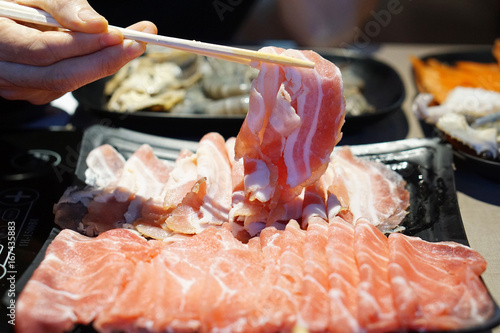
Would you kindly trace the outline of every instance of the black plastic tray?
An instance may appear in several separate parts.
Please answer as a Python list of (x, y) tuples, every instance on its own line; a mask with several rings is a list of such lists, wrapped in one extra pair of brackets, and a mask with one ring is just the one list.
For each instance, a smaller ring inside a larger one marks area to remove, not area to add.
[[(187, 137), (191, 133), (197, 133), (201, 135), (213, 131), (217, 132), (226, 137), (236, 136), (244, 119), (244, 115), (228, 115), (218, 116), (198, 114), (183, 115), (166, 112), (140, 111), (128, 113), (119, 113), (105, 109), (106, 97), (103, 93), (105, 84), (109, 77), (88, 84), (74, 91), (73, 95), (77, 100), (82, 111), (91, 113), (102, 119), (106, 119), (111, 125), (168, 137)], [(353, 51), (329, 50), (327, 51), (318, 51), (323, 57), (340, 67), (349, 65), (351, 70), (364, 82), (363, 95), (375, 109), (373, 113), (356, 116), (346, 116), (346, 122), (344, 126), (344, 132), (355, 129), (360, 126), (382, 119), (392, 112), (400, 109), (406, 95), (404, 84), (396, 71), (387, 64)]]
[[(410, 139), (384, 143), (351, 146), (355, 155), (377, 160), (389, 165), (405, 179), (410, 195), (410, 206), (407, 215), (401, 225), (405, 227), (404, 234), (420, 237), (428, 241), (454, 241), (468, 246), (468, 242), (457, 201), (452, 161), (453, 155), (451, 148), (436, 138)], [(126, 129), (105, 127), (97, 125), (88, 129), (83, 136), (80, 153), (75, 172), (75, 182), (81, 182), (84, 178), (84, 172), (86, 168), (85, 159), (90, 150), (103, 144), (110, 144), (126, 157), (130, 156), (142, 143), (150, 144), (159, 158), (173, 161), (180, 149), (185, 148), (195, 150), (198, 142), (165, 138), (137, 132)], [(495, 310), (493, 316), (481, 326), (454, 332), (488, 332), (493, 328), (500, 324), (500, 309), (495, 302)], [(35, 260), (30, 269), (19, 283), (25, 283), (44, 256), (40, 255)], [(78, 327), (73, 332), (95, 332), (91, 327)], [(52, 240), (50, 236), (47, 243)]]

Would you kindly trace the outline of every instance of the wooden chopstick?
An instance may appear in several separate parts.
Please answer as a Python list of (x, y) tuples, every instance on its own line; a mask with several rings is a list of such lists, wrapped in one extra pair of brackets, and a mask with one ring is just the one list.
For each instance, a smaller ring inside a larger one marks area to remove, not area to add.
[[(171, 48), (234, 62), (250, 65), (254, 62), (262, 62), (273, 63), (281, 65), (314, 68), (314, 62), (306, 60), (266, 53), (240, 48), (170, 37), (146, 33), (114, 26), (110, 25), (109, 27), (117, 29), (123, 34), (124, 38)], [(13, 3), (4, 1), (0, 1), (0, 16), (6, 17), (14, 20), (64, 29), (51, 15), (42, 10)]]

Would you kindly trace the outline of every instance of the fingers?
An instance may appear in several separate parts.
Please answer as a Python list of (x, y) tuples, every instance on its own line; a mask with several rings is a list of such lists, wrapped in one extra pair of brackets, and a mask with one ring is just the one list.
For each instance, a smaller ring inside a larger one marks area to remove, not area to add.
[(136, 23), (126, 28), (129, 29), (130, 29), (147, 33), (156, 34), (158, 33), (158, 30), (155, 24), (149, 21), (143, 21)]
[(41, 105), (46, 104), (64, 95), (64, 93), (55, 92), (51, 91), (46, 91), (38, 89), (20, 88), (1, 88), (2, 84), (2, 80), (0, 77), (0, 96), (5, 99), (10, 100), (22, 100), (27, 101), (35, 105)]
[(104, 17), (100, 15), (90, 6), (86, 0), (17, 0), (18, 3), (29, 6), (41, 8), (50, 14), (62, 25), (70, 30), (89, 33), (102, 33), (107, 31), (108, 23)]
[(112, 29), (108, 32), (99, 34), (92, 34), (68, 32), (56, 31), (48, 31), (42, 32), (16, 23), (10, 20), (0, 18), (0, 61), (7, 61), (38, 66), (46, 66), (67, 58), (79, 56), (92, 53), (108, 46), (120, 44), (123, 40), (123, 37), (119, 31)]
[[(128, 62), (144, 53), (146, 48), (145, 44), (126, 39), (123, 43), (101, 49), (95, 52), (81, 56), (65, 58), (47, 66), (33, 66), (29, 64), (0, 61), (0, 96), (9, 99), (23, 99), (35, 104), (43, 104), (66, 93), (98, 79), (113, 74)], [(151, 22), (140, 22), (128, 28), (151, 33), (156, 33), (156, 28)]]
[(26, 100), (34, 104), (43, 104), (62, 94), (76, 89), (98, 79), (112, 74), (132, 59), (144, 52), (145, 47), (137, 42), (126, 41), (122, 44), (109, 47), (84, 57), (66, 59), (50, 66), (41, 67), (4, 62), (0, 62), (0, 97), (13, 100), (21, 99)]

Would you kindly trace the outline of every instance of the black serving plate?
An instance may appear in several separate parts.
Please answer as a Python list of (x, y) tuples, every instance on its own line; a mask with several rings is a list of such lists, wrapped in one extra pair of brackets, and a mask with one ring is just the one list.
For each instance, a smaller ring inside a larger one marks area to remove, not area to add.
[[(468, 246), (468, 242), (459, 209), (457, 200), (452, 162), (453, 154), (448, 144), (444, 144), (435, 137), (425, 139), (409, 139), (384, 143), (351, 146), (355, 155), (378, 161), (388, 165), (405, 179), (410, 196), (410, 206), (407, 215), (401, 225), (405, 227), (404, 234), (416, 236), (431, 242), (444, 241), (454, 241)], [(85, 159), (90, 150), (103, 144), (110, 144), (126, 157), (130, 156), (142, 143), (149, 143), (158, 157), (167, 160), (173, 161), (181, 148), (196, 150), (197, 142), (172, 139), (145, 134), (121, 128), (110, 128), (96, 125), (90, 128), (84, 133), (75, 173), (75, 182), (81, 182), (84, 178), (84, 172), (86, 168)], [(489, 332), (493, 328), (500, 324), (500, 309), (495, 302), (495, 310), (493, 316), (481, 326), (454, 332)], [(18, 284), (19, 291), (43, 258), (43, 253), (40, 253)], [(79, 326), (72, 332), (96, 332), (90, 327), (83, 327)], [(49, 243), (57, 233), (56, 229), (46, 242)]]
[[(454, 65), (457, 61), (471, 61), (481, 63), (497, 63), (492, 53), (492, 47), (482, 47), (468, 50), (458, 50), (442, 53), (426, 55), (420, 58), (424, 61), (431, 59), (435, 59), (440, 62), (450, 65)], [(461, 165), (491, 180), (500, 182), (500, 161), (490, 160), (476, 156), (466, 151), (460, 149), (454, 146), (453, 150), (457, 161)], [(420, 122), (426, 136), (435, 137), (442, 137), (442, 134), (434, 126), (427, 123), (422, 119)], [(415, 85), (417, 81), (414, 79)]]
[[(74, 91), (73, 95), (79, 103), (79, 107), (84, 111), (92, 113), (100, 118), (108, 120), (113, 126), (126, 128), (168, 137), (199, 137), (208, 132), (215, 131), (226, 137), (237, 135), (244, 119), (244, 115), (229, 115), (177, 114), (166, 112), (140, 111), (129, 113), (119, 113), (105, 109), (106, 97), (103, 93), (105, 84), (109, 77), (88, 84)], [(375, 109), (373, 113), (356, 116), (346, 116), (346, 122), (344, 128), (346, 132), (355, 128), (381, 119), (400, 108), (405, 98), (405, 90), (403, 82), (397, 72), (387, 64), (352, 51), (332, 50), (318, 51), (323, 57), (334, 63), (340, 68), (347, 66), (365, 83), (363, 94), (366, 99)], [(191, 136), (190, 133), (197, 133)]]
[(441, 62), (451, 65), (455, 64), (458, 61), (470, 61), (482, 63), (496, 63), (496, 59), (494, 57), (492, 53), (492, 46), (488, 46), (486, 47), (475, 47), (471, 49), (462, 49), (452, 50), (448, 52), (444, 52), (425, 55), (421, 59), (425, 61), (431, 58), (435, 59)]

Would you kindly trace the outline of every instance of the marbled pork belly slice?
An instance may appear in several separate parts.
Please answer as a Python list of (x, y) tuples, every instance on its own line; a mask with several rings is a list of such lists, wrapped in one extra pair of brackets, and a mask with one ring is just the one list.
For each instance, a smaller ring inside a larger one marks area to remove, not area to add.
[(356, 261), (354, 249), (354, 228), (352, 224), (337, 216), (329, 219), (328, 232), (328, 243), (326, 247), (326, 253), (328, 261), (329, 297), (330, 310), (329, 323), (328, 327), (331, 332), (348, 333), (361, 331), (358, 321), (358, 303), (357, 290), (359, 283), (359, 273)]
[(299, 195), (294, 199), (281, 205), (276, 207), (270, 211), (257, 200), (250, 200), (245, 194), (245, 188), (244, 184), (245, 174), (243, 159), (235, 160), (235, 154), (234, 150), (236, 139), (231, 138), (226, 141), (226, 146), (232, 167), (232, 182), (233, 186), (232, 199), (232, 203), (229, 215), (229, 219), (234, 234), (241, 240), (246, 241), (257, 234), (266, 227), (269, 221), (277, 222), (277, 224), (285, 224), (291, 219), (300, 220), (302, 212), (302, 207), (303, 195)]
[(358, 322), (361, 328), (369, 332), (389, 332), (396, 331), (400, 326), (398, 320), (397, 311), (394, 304), (392, 288), (390, 283), (388, 270), (389, 260), (389, 250), (388, 241), (384, 234), (371, 223), (364, 219), (360, 219), (356, 221), (355, 230), (354, 250), (359, 273), (358, 298)]
[(198, 180), (196, 154), (188, 150), (181, 150), (169, 175), (169, 177), (158, 199), (149, 199), (143, 204), (142, 211), (142, 216), (134, 222), (134, 227), (144, 235), (156, 239), (165, 239), (173, 234), (173, 231), (167, 228), (164, 229), (161, 224), (164, 219), (175, 210), (175, 209), (193, 189)]
[[(107, 230), (121, 227), (126, 223), (131, 224), (141, 217), (144, 204), (157, 205), (152, 202), (162, 202), (161, 193), (169, 177), (171, 166), (164, 161), (157, 158), (149, 145), (144, 144), (137, 149), (126, 161), (120, 171), (117, 179), (109, 183), (106, 187), (95, 189), (96, 194), (88, 205), (88, 211), (82, 219), (79, 231), (90, 236), (99, 234)], [(97, 154), (102, 150), (97, 148), (92, 151)]]
[(130, 281), (136, 269), (136, 262), (152, 259), (160, 252), (155, 243), (148, 242), (133, 231), (122, 229), (109, 231), (95, 238), (89, 238), (71, 230), (67, 229), (61, 231), (48, 247), (44, 259), (32, 276), (19, 296), (16, 309), (17, 318), (16, 327), (16, 332), (62, 332), (71, 330), (75, 324), (89, 325), (107, 304), (114, 304), (124, 285)]
[(270, 64), (260, 64), (260, 74), (253, 82), (250, 98), (249, 111), (236, 140), (236, 159), (243, 158), (245, 170), (245, 193), (248, 198), (263, 203), (270, 210), (282, 202), (290, 201), (300, 193), (304, 187), (316, 181), (326, 168), (330, 154), (341, 136), (341, 129), (344, 118), (344, 100), (342, 94), (342, 82), (339, 69), (312, 51), (285, 50), (268, 47), (261, 52), (277, 53), (293, 57), (312, 60), (316, 63), (315, 69), (306, 69), (291, 67), (283, 67)]
[(148, 200), (160, 203), (164, 200), (161, 195), (169, 177), (172, 166), (156, 157), (152, 148), (148, 144), (143, 144), (128, 158), (126, 162), (114, 193), (115, 198), (119, 201), (128, 201), (131, 197), (127, 195), (132, 193), (133, 197), (129, 206), (129, 209), (124, 216), (127, 223), (132, 223), (142, 216), (142, 210), (144, 202)]
[(233, 186), (232, 183), (232, 166), (227, 151), (225, 139), (219, 133), (208, 133), (200, 140), (197, 152), (197, 171), (200, 178), (205, 178), (207, 182), (207, 192), (203, 199), (203, 203), (200, 209), (202, 216), (200, 223), (207, 225), (220, 225), (228, 220), (229, 211), (231, 207), (231, 198)]
[(486, 268), (486, 262), (480, 254), (466, 246), (452, 242), (431, 243), (416, 237), (412, 237), (399, 234), (390, 234), (389, 239), (390, 258), (389, 271), (394, 298), (402, 328), (417, 331), (425, 330), (448, 331), (470, 328), (485, 322), (493, 314), (494, 305), (480, 277)]
[(338, 199), (342, 206), (340, 214), (344, 219), (353, 223), (360, 218), (367, 219), (381, 230), (385, 232), (390, 231), (397, 227), (406, 215), (409, 204), (409, 192), (405, 189), (406, 183), (400, 175), (382, 163), (368, 160), (354, 156), (349, 147), (344, 146), (337, 149), (332, 155), (329, 169), (333, 169), (333, 182), (329, 189)]
[[(62, 228), (66, 228), (83, 232), (81, 223), (84, 217), (88, 212), (89, 204), (93, 201), (95, 197), (102, 193), (104, 188), (114, 188), (121, 176), (126, 161), (124, 157), (109, 144), (105, 144), (90, 151), (86, 159), (87, 169), (85, 172), (87, 187), (73, 186), (68, 188), (54, 206), (53, 210), (55, 217), (55, 223)], [(123, 215), (121, 206), (118, 210), (118, 217), (114, 214), (108, 214), (106, 220), (110, 218), (112, 224)], [(95, 230), (91, 227), (89, 231), (91, 235), (95, 234)], [(107, 227), (98, 229), (107, 230)]]
[(175, 232), (190, 234), (198, 233), (210, 225), (221, 225), (229, 220), (229, 212), (231, 208), (232, 184), (231, 164), (228, 156), (224, 138), (220, 134), (214, 133), (208, 133), (200, 140), (196, 155), (196, 163), (197, 181), (191, 190), (175, 208), (172, 212), (165, 215), (161, 219), (163, 227), (171, 230)]
[(104, 144), (90, 151), (86, 159), (87, 170), (85, 170), (86, 182), (89, 185), (97, 188), (114, 187), (120, 178), (126, 162), (125, 158), (113, 147), (108, 144)]

